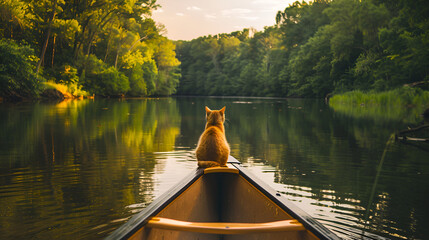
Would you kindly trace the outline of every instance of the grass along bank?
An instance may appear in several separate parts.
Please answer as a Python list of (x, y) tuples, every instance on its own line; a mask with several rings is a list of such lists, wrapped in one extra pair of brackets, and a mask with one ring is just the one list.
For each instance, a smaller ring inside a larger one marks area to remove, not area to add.
[(425, 109), (429, 108), (429, 91), (422, 90), (417, 88), (403, 87), (397, 89), (381, 92), (371, 92), (353, 91), (342, 94), (335, 95), (329, 100), (329, 104), (335, 111), (359, 118), (367, 118), (382, 119), (398, 121), (405, 123), (413, 124), (421, 122), (423, 119), (422, 115)]

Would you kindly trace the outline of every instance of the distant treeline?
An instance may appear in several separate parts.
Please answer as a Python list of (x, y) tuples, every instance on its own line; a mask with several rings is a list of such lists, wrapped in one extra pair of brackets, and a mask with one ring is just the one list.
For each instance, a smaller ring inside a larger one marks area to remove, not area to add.
[(163, 27), (156, 24), (151, 17), (151, 12), (158, 7), (154, 0), (110, 0), (96, 1), (76, 0), (72, 1), (58, 0), (0, 0), (0, 97), (17, 99), (37, 97), (48, 86), (64, 85), (72, 94), (80, 94), (108, 96), (126, 95), (131, 96), (170, 95), (175, 92), (180, 76), (179, 62), (175, 56), (175, 46), (173, 42), (162, 36)]
[(58, 0), (0, 0), (0, 97), (20, 99), (39, 96), (46, 88), (61, 88), (73, 95), (125, 96), (182, 95), (229, 95), (297, 97), (323, 97), (330, 93), (346, 92), (352, 90), (374, 90), (379, 91), (393, 89), (408, 83), (423, 83), (429, 79), (429, 2), (425, 0), (317, 0), (313, 2), (296, 2), (277, 14), (275, 26), (267, 27), (261, 32), (250, 29), (174, 43), (161, 35), (165, 29), (151, 19), (151, 12), (158, 7), (154, 0), (112, 0), (94, 1), (76, 0), (72, 1)]
[(230, 95), (300, 97), (324, 97), (328, 94), (356, 90), (371, 90), (380, 91), (393, 89), (408, 83), (429, 81), (429, 0), (316, 0), (312, 2), (296, 2), (277, 14), (275, 26), (267, 27), (261, 32), (256, 32), (251, 29), (225, 34), (202, 37), (189, 41), (177, 42), (177, 55), (181, 63), (181, 76), (178, 94), (201, 95)]

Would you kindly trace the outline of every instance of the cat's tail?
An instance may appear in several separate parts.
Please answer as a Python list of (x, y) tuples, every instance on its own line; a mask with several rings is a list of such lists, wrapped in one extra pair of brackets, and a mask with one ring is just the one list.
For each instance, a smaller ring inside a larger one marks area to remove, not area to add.
[(214, 161), (198, 161), (198, 167), (201, 168), (215, 167), (219, 167), (221, 165), (218, 162)]

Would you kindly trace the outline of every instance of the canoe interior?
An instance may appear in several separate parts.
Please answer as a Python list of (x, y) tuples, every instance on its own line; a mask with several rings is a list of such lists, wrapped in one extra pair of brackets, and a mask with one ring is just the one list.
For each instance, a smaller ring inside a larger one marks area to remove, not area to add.
[[(196, 222), (229, 222), (258, 223), (292, 219), (293, 218), (239, 175), (228, 173), (218, 173), (214, 174), (204, 174), (186, 190), (165, 208), (155, 216), (185, 221)], [(201, 233), (185, 232), (143, 227), (129, 239), (210, 239), (280, 239), (319, 239), (307, 230), (302, 231), (284, 232), (262, 233), (235, 235), (220, 235)]]

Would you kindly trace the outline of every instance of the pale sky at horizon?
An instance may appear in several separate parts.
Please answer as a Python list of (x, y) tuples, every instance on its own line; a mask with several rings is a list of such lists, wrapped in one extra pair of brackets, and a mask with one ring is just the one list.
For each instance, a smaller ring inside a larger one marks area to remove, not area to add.
[(297, 0), (208, 0), (157, 0), (157, 4), (162, 6), (154, 11), (152, 15), (153, 19), (157, 22), (165, 25), (167, 32), (166, 36), (170, 39), (175, 40), (190, 40), (202, 36), (213, 35), (220, 33), (228, 33), (252, 27), (259, 31), (265, 26), (271, 26), (275, 24), (275, 16), (278, 11), (282, 11), (288, 6)]

